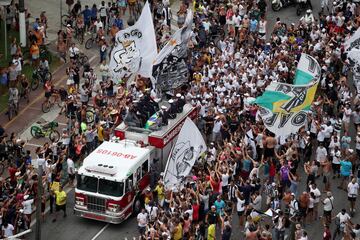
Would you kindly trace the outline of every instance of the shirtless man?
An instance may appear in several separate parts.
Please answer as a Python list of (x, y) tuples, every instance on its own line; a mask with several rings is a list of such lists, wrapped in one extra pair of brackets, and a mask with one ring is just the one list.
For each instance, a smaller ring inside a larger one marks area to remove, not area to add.
[(330, 191), (330, 177), (329, 179), (331, 168), (331, 162), (327, 159), (329, 158), (324, 158), (326, 159), (322, 162), (321, 163), (323, 174), (324, 191), (322, 192), (326, 192)]
[(274, 157), (275, 157), (275, 147), (277, 143), (277, 141), (272, 133), (268, 134), (267, 135), (264, 142), (264, 153), (263, 157), (265, 161), (267, 161)]

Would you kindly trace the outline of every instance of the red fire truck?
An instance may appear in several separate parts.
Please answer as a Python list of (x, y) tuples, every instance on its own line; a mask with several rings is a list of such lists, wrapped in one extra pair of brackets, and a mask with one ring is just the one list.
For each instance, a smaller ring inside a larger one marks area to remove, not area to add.
[(86, 218), (117, 224), (128, 218), (131, 214), (139, 211), (141, 207), (141, 202), (142, 196), (150, 183), (150, 166), (157, 165), (158, 169), (163, 170), (172, 147), (175, 143), (177, 137), (186, 118), (196, 119), (197, 115), (197, 109), (186, 103), (182, 113), (179, 113), (175, 119), (169, 121), (168, 125), (163, 127), (157, 131), (153, 131), (127, 126), (123, 123), (116, 128), (114, 134), (119, 140), (109, 142), (105, 142), (85, 158), (83, 165), (79, 168), (77, 176), (77, 185), (75, 189), (75, 203), (74, 210), (76, 215)]

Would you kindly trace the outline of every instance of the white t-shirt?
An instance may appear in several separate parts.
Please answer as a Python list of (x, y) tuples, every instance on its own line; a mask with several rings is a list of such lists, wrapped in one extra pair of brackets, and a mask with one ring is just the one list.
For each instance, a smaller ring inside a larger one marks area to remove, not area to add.
[(327, 156), (327, 151), (325, 147), (320, 148), (319, 146), (316, 151), (316, 161), (321, 162), (325, 161), (325, 160)]
[(246, 199), (242, 200), (241, 199), (237, 197), (237, 203), (236, 207), (237, 205), (237, 210), (238, 212), (242, 212), (245, 211), (245, 200)]
[(308, 208), (314, 208), (314, 205), (315, 199), (311, 198), (309, 198), (309, 201)]
[(228, 184), (229, 175), (226, 173), (227, 174), (222, 174), (221, 179), (222, 177), (222, 186), (227, 186)]
[(320, 201), (321, 192), (320, 191), (318, 188), (314, 189), (313, 190), (311, 187), (310, 192), (313, 192), (315, 197), (314, 203), (319, 203)]
[(22, 202), (24, 212), (22, 213), (27, 214), (32, 214), (32, 205), (34, 201), (35, 200), (32, 199), (28, 200)]
[(16, 66), (15, 69), (17, 72), (21, 72), (22, 70), (21, 58), (17, 58), (19, 59), (13, 59), (13, 61), (12, 61), (15, 65)]
[(147, 213), (148, 211), (149, 217), (151, 220), (155, 220), (157, 216), (157, 214), (158, 208), (155, 206), (147, 206), (146, 209)]
[(338, 213), (336, 217), (338, 217), (340, 220), (340, 224), (345, 223), (347, 223), (345, 222), (351, 219), (351, 218), (348, 213), (342, 214), (341, 212), (339, 213)]
[(148, 215), (149, 214), (140, 212), (137, 216), (138, 224), (139, 227), (146, 227), (147, 223), (147, 219)]
[(347, 187), (348, 193), (348, 197), (356, 197), (358, 195), (359, 185), (356, 181), (355, 183), (350, 182)]
[(325, 129), (324, 131), (323, 129), (319, 131), (317, 136), (317, 140), (320, 142), (323, 142), (325, 138)]
[(70, 158), (68, 158), (67, 161), (67, 170), (68, 174), (75, 174), (75, 170), (74, 161)]
[(74, 56), (79, 54), (80, 51), (79, 48), (75, 47), (70, 47), (69, 50), (69, 55), (70, 57), (74, 57)]
[(213, 131), (215, 133), (219, 133), (222, 125), (223, 125), (221, 120), (218, 120), (220, 121), (216, 121), (214, 124)]
[(2, 229), (4, 232), (4, 237), (8, 237), (13, 236), (14, 226), (12, 224), (8, 223), (8, 226), (6, 228), (3, 226), (2, 225)]
[(101, 26), (103, 29), (103, 23), (99, 20), (94, 23), (94, 24), (96, 27), (96, 28), (97, 33), (100, 28)]
[(333, 207), (334, 202), (333, 204), (334, 198), (332, 197), (328, 197), (326, 198), (325, 198), (323, 202), (324, 206), (323, 207), (324, 211), (330, 211), (334, 208)]

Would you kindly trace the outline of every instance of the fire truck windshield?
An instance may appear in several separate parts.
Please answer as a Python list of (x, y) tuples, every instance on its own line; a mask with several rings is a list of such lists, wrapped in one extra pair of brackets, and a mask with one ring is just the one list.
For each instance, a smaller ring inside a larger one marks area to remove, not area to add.
[(123, 195), (124, 191), (124, 183), (122, 182), (117, 182), (111, 181), (104, 179), (99, 179), (99, 191), (97, 191), (101, 194), (117, 197), (119, 197)]
[(111, 196), (118, 197), (122, 196), (124, 193), (124, 183), (122, 182), (117, 182), (104, 179), (99, 179), (95, 177), (93, 177), (82, 175), (78, 175), (77, 184), (77, 188), (80, 190), (97, 193)]

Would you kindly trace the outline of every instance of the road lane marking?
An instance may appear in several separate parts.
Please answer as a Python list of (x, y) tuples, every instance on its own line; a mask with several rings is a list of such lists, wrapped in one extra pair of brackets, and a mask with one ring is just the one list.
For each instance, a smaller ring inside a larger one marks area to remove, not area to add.
[(102, 234), (102, 232), (104, 232), (109, 225), (109, 223), (107, 223), (93, 238), (90, 240), (94, 240)]
[[(38, 101), (42, 98), (43, 98), (43, 90), (40, 95), (31, 102), (30, 103), (26, 105), (26, 107), (21, 110), (17, 115), (3, 126), (5, 129), (12, 123), (22, 114), (30, 108), (34, 103)], [(61, 84), (67, 77), (68, 76), (64, 76), (64, 77), (57, 81), (54, 85), (57, 86)], [(98, 55), (94, 55), (94, 56), (90, 58), (89, 63), (91, 63), (97, 56)], [(60, 68), (53, 73), (55, 74)]]
[(26, 143), (25, 145), (30, 146), (39, 147), (43, 147), (43, 145), (35, 144), (30, 143)]

